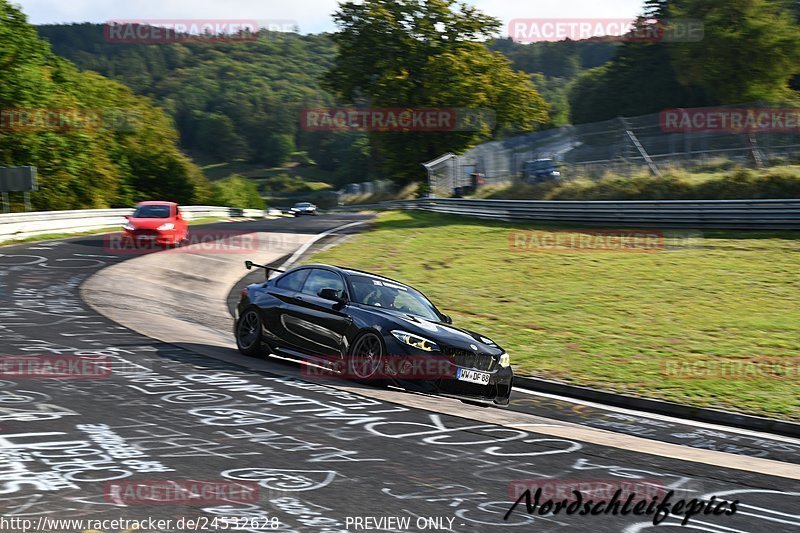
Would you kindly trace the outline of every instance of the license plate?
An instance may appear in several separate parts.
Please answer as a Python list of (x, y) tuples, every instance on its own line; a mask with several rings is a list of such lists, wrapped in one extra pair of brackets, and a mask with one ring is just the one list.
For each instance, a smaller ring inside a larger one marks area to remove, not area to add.
[(137, 236), (137, 239), (140, 240), (146, 240), (150, 241), (155, 240), (155, 236)]
[(490, 380), (490, 374), (488, 373), (467, 369), (462, 368), (458, 368), (456, 376), (457, 380), (480, 384), (484, 385), (488, 385)]

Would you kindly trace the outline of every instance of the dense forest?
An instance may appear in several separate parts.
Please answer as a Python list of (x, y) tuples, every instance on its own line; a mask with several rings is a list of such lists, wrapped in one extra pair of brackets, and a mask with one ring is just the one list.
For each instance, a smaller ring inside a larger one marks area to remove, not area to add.
[(242, 42), (209, 41), (146, 44), (107, 42), (101, 24), (86, 24), (38, 26), (39, 35), (48, 40), (56, 53), (73, 61), (82, 69), (94, 71), (123, 83), (137, 93), (150, 97), (174, 118), (183, 148), (203, 162), (243, 159), (255, 163), (276, 166), (288, 160), (290, 154), (298, 149), (308, 151), (322, 165), (333, 167), (340, 161), (326, 161), (331, 149), (316, 135), (305, 135), (299, 129), (299, 118), (302, 108), (332, 105), (333, 99), (319, 84), (319, 79), (331, 64), (335, 53), (334, 45), (327, 35), (303, 36), (294, 33), (262, 32), (257, 40)]
[[(306, 133), (298, 129), (300, 112), (304, 107), (333, 105), (335, 98), (320, 86), (320, 80), (334, 60), (336, 49), (330, 34), (300, 36), (292, 33), (264, 32), (257, 42), (231, 43), (195, 42), (145, 45), (107, 42), (101, 24), (38, 25), (38, 33), (50, 42), (56, 53), (72, 61), (82, 69), (94, 71), (123, 83), (139, 94), (151, 97), (174, 117), (184, 149), (204, 161), (225, 161), (239, 158), (269, 165), (283, 164), (295, 150), (308, 152), (316, 163), (326, 170), (341, 169), (341, 175), (351, 175), (354, 160), (364, 166), (367, 158), (363, 135)], [(509, 58), (514, 69), (530, 74), (536, 87), (553, 107), (551, 117), (555, 126), (569, 122), (569, 110), (566, 98), (568, 84), (587, 69), (602, 65), (614, 56), (618, 44), (588, 41), (520, 44), (506, 38), (490, 40), (488, 48)]]
[(489, 49), (499, 52), (508, 57), (514, 69), (527, 73), (541, 94), (551, 106), (549, 126), (561, 126), (572, 122), (571, 112), (568, 97), (569, 91), (577, 78), (586, 71), (603, 65), (614, 58), (620, 43), (595, 40), (573, 41), (568, 40), (553, 42), (535, 42), (527, 44), (518, 43), (509, 38), (497, 38), (488, 43)]
[(684, 42), (665, 39), (654, 42), (626, 42), (621, 44), (612, 60), (582, 73), (571, 86), (568, 93), (571, 122), (576, 124), (604, 120), (620, 116), (632, 116), (653, 113), (672, 107), (694, 107), (755, 102), (785, 103), (797, 106), (800, 68), (800, 3), (789, 0), (646, 0), (642, 15), (652, 21), (693, 20), (702, 22), (702, 39)]
[[(365, 133), (308, 132), (301, 130), (299, 117), (304, 108), (336, 105), (341, 102), (323, 84), (323, 77), (335, 62), (337, 48), (330, 34), (305, 35), (264, 31), (256, 42), (184, 42), (146, 45), (108, 42), (100, 24), (39, 25), (38, 33), (50, 42), (55, 52), (78, 65), (81, 69), (94, 71), (123, 83), (137, 93), (151, 98), (173, 117), (184, 150), (202, 163), (242, 160), (265, 166), (278, 166), (289, 161), (293, 153), (303, 152), (321, 169), (332, 173), (333, 179), (341, 183), (367, 179), (371, 173), (379, 172), (371, 161), (370, 143)], [(583, 71), (602, 64), (612, 58), (617, 45), (613, 43), (572, 42), (518, 44), (506, 38), (488, 41), (488, 49), (508, 57), (514, 70), (527, 73), (535, 87), (551, 105), (550, 116), (543, 126), (565, 124), (570, 120), (566, 95), (569, 83)]]
[[(457, 11), (448, 3), (410, 0), (343, 2), (334, 16), (338, 32), (316, 35), (262, 31), (257, 39), (237, 42), (207, 40), (150, 44), (109, 42), (100, 23), (30, 26), (21, 12), (6, 0), (0, 0), (0, 59), (3, 63), (0, 108), (12, 116), (15, 109), (61, 109), (100, 113), (102, 127), (77, 127), (73, 116), (57, 128), (4, 127), (0, 132), (0, 165), (37, 165), (43, 189), (33, 197), (37, 209), (123, 205), (147, 197), (171, 198), (181, 202), (234, 201), (257, 207), (259, 194), (247, 180), (233, 177), (224, 182), (209, 183), (196, 165), (232, 162), (264, 168), (280, 167), (291, 161), (319, 169), (334, 184), (388, 177), (401, 184), (423, 178), (420, 163), (448, 151), (459, 152), (482, 141), (533, 130), (657, 112), (668, 107), (688, 107), (760, 101), (797, 103), (800, 84), (800, 3), (787, 0), (644, 0), (643, 19), (690, 19), (703, 21), (705, 36), (697, 42), (609, 42), (602, 39), (522, 44), (498, 36), (500, 22), (475, 10)], [(299, 122), (305, 108), (352, 106), (489, 108), (496, 114), (496, 121), (466, 132), (334, 132), (304, 131)]]
[[(212, 188), (196, 166), (179, 149), (177, 136), (166, 113), (121, 83), (78, 70), (72, 63), (55, 55), (45, 41), (41, 40), (20, 11), (5, 0), (0, 0), (0, 82), (0, 108), (3, 114), (0, 135), (0, 165), (33, 165), (39, 168), (40, 191), (33, 195), (34, 207), (38, 209), (86, 208), (125, 205), (140, 199), (155, 197), (167, 198), (182, 202), (205, 202), (211, 197)], [(43, 118), (38, 111), (49, 110), (57, 115)]]

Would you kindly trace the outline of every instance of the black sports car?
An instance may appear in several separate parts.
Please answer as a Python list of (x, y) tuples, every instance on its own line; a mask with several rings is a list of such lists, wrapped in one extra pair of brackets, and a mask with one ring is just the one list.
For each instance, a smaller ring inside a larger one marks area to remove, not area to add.
[(513, 378), (508, 356), (503, 349), (485, 336), (452, 326), (450, 317), (442, 313), (422, 294), (409, 286), (384, 277), (352, 269), (325, 265), (307, 265), (294, 268), (269, 281), (249, 285), (243, 291), (237, 307), (237, 318), (234, 328), (239, 351), (249, 357), (269, 353), (310, 362), (302, 371), (313, 373), (309, 368), (334, 369), (336, 374), (361, 381), (392, 384), (418, 391), (453, 396), (469, 403), (508, 405)]

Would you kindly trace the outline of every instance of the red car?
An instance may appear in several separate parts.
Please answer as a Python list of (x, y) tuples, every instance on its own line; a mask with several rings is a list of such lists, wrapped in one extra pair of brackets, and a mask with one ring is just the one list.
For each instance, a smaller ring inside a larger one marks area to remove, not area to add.
[(154, 201), (138, 203), (133, 214), (126, 217), (129, 221), (123, 226), (124, 232), (123, 237), (137, 244), (177, 245), (188, 239), (188, 224), (180, 212), (178, 204), (172, 202)]

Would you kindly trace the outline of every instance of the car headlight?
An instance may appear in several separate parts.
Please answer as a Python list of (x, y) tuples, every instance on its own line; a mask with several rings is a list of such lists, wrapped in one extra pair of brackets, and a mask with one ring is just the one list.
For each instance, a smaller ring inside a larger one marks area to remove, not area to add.
[(124, 225), (123, 224), (123, 229), (127, 230), (128, 231), (135, 231), (136, 227), (129, 223), (128, 223)]
[(499, 364), (501, 367), (505, 368), (509, 366), (510, 366), (510, 356), (506, 353), (505, 352), (500, 355)]
[(175, 227), (174, 223), (164, 223), (157, 228), (158, 231), (162, 231), (171, 230)]
[(398, 331), (391, 331), (392, 335), (401, 342), (410, 346), (426, 351), (440, 351), (439, 346), (434, 342), (421, 336), (406, 332), (397, 330)]

